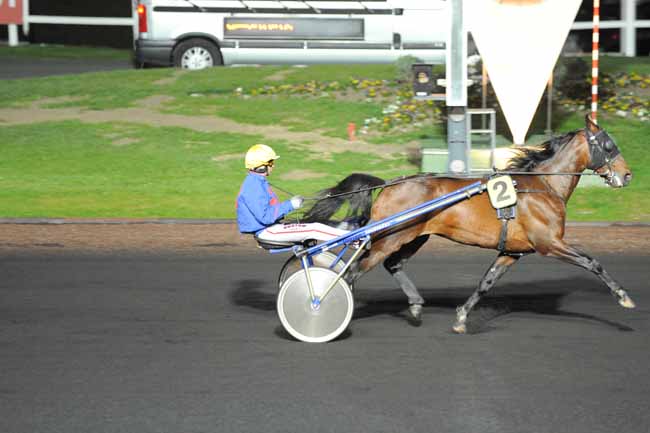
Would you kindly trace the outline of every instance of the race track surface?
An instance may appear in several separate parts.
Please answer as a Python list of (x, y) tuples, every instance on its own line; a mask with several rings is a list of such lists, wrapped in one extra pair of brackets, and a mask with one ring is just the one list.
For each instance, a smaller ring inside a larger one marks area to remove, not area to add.
[(0, 79), (14, 79), (40, 77), (82, 73), (133, 69), (133, 66), (129, 60), (97, 59), (70, 59), (48, 58), (8, 58), (0, 60)]
[(53, 254), (2, 252), (0, 258), (0, 432), (285, 432), (645, 432), (650, 424), (650, 377), (647, 366), (650, 329), (649, 256), (596, 254), (611, 274), (629, 288), (637, 310), (620, 308), (602, 284), (587, 272), (553, 260), (536, 257), (523, 258), (470, 317), (471, 336), (451, 333), (455, 307), (464, 301), (490, 263), (495, 253), (475, 250), (467, 254), (421, 253), (407, 268), (427, 299), (423, 326), (414, 329), (404, 319), (406, 299), (381, 269), (363, 278), (355, 293), (358, 305), (350, 329), (337, 341), (318, 345), (295, 342), (281, 328), (275, 312), (275, 278), (285, 257), (208, 252), (194, 255), (172, 253), (96, 254), (63, 251)]

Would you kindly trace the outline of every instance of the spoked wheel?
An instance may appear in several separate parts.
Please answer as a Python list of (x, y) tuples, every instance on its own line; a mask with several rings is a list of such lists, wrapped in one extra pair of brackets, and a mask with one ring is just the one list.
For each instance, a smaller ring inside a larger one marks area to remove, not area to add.
[(211, 42), (200, 38), (192, 38), (179, 44), (173, 51), (173, 62), (176, 67), (192, 70), (199, 70), (223, 64), (223, 60), (219, 48)]
[[(299, 270), (290, 276), (282, 286), (277, 299), (277, 311), (283, 327), (295, 338), (301, 341), (315, 343), (328, 342), (338, 337), (348, 326), (351, 320), (354, 308), (353, 296), (346, 282), (341, 278), (323, 300), (319, 303), (313, 303), (310, 294), (305, 270)], [(337, 273), (328, 269), (316, 267), (309, 268), (315, 296), (319, 299), (331, 283), (337, 277)]]
[[(283, 266), (278, 279), (278, 288), (280, 288), (290, 275), (302, 269), (302, 265), (300, 259), (295, 256), (291, 256)], [(337, 256), (328, 252), (324, 252), (317, 255), (312, 256), (312, 262), (314, 266), (330, 269), (331, 265), (335, 261)], [(337, 273), (341, 271), (345, 264), (344, 261), (340, 261), (331, 269)]]

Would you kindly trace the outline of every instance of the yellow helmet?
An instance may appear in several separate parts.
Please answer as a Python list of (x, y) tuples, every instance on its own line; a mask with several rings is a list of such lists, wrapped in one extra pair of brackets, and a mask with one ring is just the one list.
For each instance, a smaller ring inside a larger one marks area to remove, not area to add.
[(268, 162), (279, 158), (279, 155), (276, 154), (272, 148), (266, 145), (262, 144), (254, 144), (247, 152), (245, 158), (245, 167), (251, 170), (261, 166), (267, 165)]

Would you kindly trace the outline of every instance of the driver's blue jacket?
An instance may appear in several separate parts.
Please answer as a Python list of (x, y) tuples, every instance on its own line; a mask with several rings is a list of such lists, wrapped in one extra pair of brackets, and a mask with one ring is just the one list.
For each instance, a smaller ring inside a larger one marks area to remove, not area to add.
[(249, 172), (242, 184), (236, 203), (237, 217), (238, 226), (241, 233), (257, 233), (268, 227), (293, 210), (291, 201), (279, 202), (278, 198), (271, 188), (265, 176), (260, 174)]

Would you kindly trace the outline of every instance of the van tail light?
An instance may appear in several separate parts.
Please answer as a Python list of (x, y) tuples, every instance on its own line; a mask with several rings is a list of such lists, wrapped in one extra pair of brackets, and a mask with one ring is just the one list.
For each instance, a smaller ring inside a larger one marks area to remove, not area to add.
[(147, 22), (147, 15), (146, 6), (142, 4), (138, 4), (137, 9), (138, 16), (139, 32), (142, 33), (147, 33), (148, 29)]

